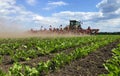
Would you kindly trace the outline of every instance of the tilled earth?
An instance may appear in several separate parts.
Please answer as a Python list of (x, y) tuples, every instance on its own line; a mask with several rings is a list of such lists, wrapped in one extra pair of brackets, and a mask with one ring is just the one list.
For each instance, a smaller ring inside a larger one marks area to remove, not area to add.
[(120, 40), (117, 41), (112, 43), (106, 46), (96, 50), (95, 52), (91, 53), (87, 56), (76, 60), (71, 62), (69, 65), (66, 65), (60, 69), (47, 75), (48, 76), (97, 76), (101, 74), (105, 74), (108, 73), (105, 69), (103, 65), (103, 63), (110, 58), (111, 58), (112, 54), (111, 50), (116, 47), (117, 44), (120, 43)]

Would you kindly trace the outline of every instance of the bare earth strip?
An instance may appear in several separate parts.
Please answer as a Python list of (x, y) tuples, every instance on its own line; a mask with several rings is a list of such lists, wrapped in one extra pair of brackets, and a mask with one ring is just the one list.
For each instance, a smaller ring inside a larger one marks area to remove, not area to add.
[(94, 52), (89, 54), (89, 55), (83, 58), (79, 59), (76, 60), (71, 62), (70, 64), (63, 67), (59, 70), (55, 72), (53, 72), (46, 76), (98, 76), (100, 74), (104, 74), (102, 73), (106, 74), (107, 72), (104, 67), (103, 64), (107, 60), (110, 58), (111, 58), (112, 54), (111, 50), (116, 47), (117, 44), (120, 43), (120, 40), (117, 41), (112, 43), (106, 46), (99, 49), (96, 49), (98, 50)]

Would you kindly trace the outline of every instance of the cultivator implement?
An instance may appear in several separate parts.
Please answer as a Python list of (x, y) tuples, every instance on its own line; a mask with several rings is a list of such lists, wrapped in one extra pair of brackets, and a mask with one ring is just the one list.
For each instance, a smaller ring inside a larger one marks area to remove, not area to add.
[(69, 26), (68, 24), (67, 26), (63, 28), (61, 24), (59, 28), (53, 28), (50, 24), (49, 29), (50, 30), (44, 29), (42, 31), (43, 26), (42, 25), (40, 30), (35, 30), (31, 29), (30, 32), (33, 33), (52, 33), (50, 34), (54, 33), (63, 34), (69, 34), (67, 33), (74, 34), (78, 34), (76, 35), (83, 34), (97, 34), (99, 30), (100, 29), (91, 29), (89, 26), (87, 29), (83, 29), (81, 26), (82, 22), (81, 22), (74, 20), (70, 20)]

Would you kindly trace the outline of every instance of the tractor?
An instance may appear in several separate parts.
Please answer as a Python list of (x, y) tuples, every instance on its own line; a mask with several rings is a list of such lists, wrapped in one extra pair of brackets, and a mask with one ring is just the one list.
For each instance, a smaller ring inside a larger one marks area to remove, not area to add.
[(81, 27), (82, 23), (82, 22), (74, 20), (70, 20), (70, 21), (69, 25), (64, 28), (64, 30), (69, 31), (67, 32), (71, 32), (75, 34), (97, 34), (99, 30), (100, 29), (91, 29), (90, 26), (86, 29), (84, 29)]

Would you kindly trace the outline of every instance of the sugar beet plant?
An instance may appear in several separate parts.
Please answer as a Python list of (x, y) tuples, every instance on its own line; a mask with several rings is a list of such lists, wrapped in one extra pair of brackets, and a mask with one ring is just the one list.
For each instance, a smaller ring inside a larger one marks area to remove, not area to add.
[[(0, 55), (13, 55), (13, 57), (11, 56), (13, 59), (14, 60), (16, 58), (15, 62), (17, 62), (20, 60), (16, 60), (22, 58), (27, 60), (32, 55), (33, 57), (37, 57), (38, 54), (44, 53), (44, 55), (47, 54), (51, 53), (51, 51), (56, 51), (60, 49), (67, 48), (74, 46), (79, 45), (86, 43), (89, 43), (89, 46), (84, 46), (80, 48), (79, 47), (74, 50), (68, 54), (66, 54), (61, 51), (61, 53), (56, 54), (52, 59), (45, 62), (39, 62), (37, 66), (38, 67), (31, 67), (26, 65), (22, 65), (18, 63), (14, 63), (13, 67), (10, 68), (8, 73), (6, 73), (6, 74), (1, 71), (0, 70), (1, 74), (4, 74), (4, 76), (35, 76), (39, 76), (43, 73), (48, 73), (57, 69), (58, 69), (63, 66), (70, 63), (72, 61), (83, 56), (85, 56), (89, 54), (91, 52), (97, 49), (110, 43), (111, 42), (115, 41), (116, 39), (120, 38), (119, 36), (94, 36), (90, 37), (83, 37), (81, 38), (77, 37), (73, 38), (69, 38), (47, 39), (42, 39), (34, 38), (26, 40), (21, 40), (19, 41), (15, 40), (16, 42), (15, 44), (10, 42), (14, 42), (14, 40), (10, 40), (7, 45), (8, 46), (5, 46), (4, 42), (7, 42), (4, 40), (1, 42), (0, 43), (3, 43), (4, 45), (0, 45), (1, 50), (2, 54)], [(7, 50), (5, 49), (4, 48), (4, 47), (8, 49)], [(5, 50), (7, 51), (4, 51)]]
[(73, 38), (75, 37), (71, 38), (60, 38), (56, 39), (58, 38), (52, 39), (44, 39), (32, 38), (27, 40), (21, 39), (23, 40), (15, 40), (15, 42), (12, 41), (14, 40), (9, 40), (8, 43), (4, 43), (0, 42), (2, 43), (0, 46), (0, 54), (3, 55), (10, 55), (11, 59), (16, 62), (18, 61), (25, 60), (29, 60), (30, 58), (34, 58), (41, 55), (45, 55), (50, 53), (52, 52), (56, 52), (63, 49), (76, 46), (85, 44), (86, 43), (93, 42), (97, 40), (97, 38), (95, 37), (83, 37), (81, 38), (77, 37)]
[(38, 71), (41, 72), (48, 72), (48, 70), (50, 70), (54, 71), (56, 69), (61, 68), (59, 67), (66, 65), (64, 64), (68, 64), (72, 61), (76, 59), (87, 55), (91, 52), (97, 49), (98, 48), (108, 44), (113, 41), (114, 41), (114, 39), (110, 39), (108, 40), (103, 41), (99, 42), (101, 41), (95, 42), (90, 44), (90, 46), (85, 46), (81, 48), (76, 48), (74, 51), (67, 55), (63, 53), (57, 54), (51, 61), (45, 62), (40, 62), (38, 66), (37, 67)]
[(120, 45), (119, 43), (118, 47), (112, 50), (113, 54), (112, 58), (106, 61), (106, 63), (104, 65), (105, 69), (110, 73), (101, 75), (102, 76), (120, 76)]
[[(28, 73), (32, 74), (28, 76), (34, 76), (34, 75), (38, 76), (42, 74), (43, 73), (50, 73), (48, 72), (53, 71), (60, 68), (60, 67), (70, 63), (72, 61), (83, 56), (85, 56), (89, 54), (91, 52), (97, 49), (98, 48), (108, 44), (113, 41), (117, 39), (115, 38), (102, 38), (102, 39), (97, 41), (90, 44), (90, 46), (85, 46), (81, 48), (77, 48), (72, 52), (69, 54), (60, 53), (58, 54), (53, 58), (52, 59), (45, 62), (41, 62), (37, 64), (39, 65), (37, 67), (33, 69), (29, 67), (30, 68), (23, 70), (26, 72), (20, 72), (21, 73), (23, 73), (20, 75), (24, 74), (22, 75), (27, 75)], [(19, 71), (18, 69), (18, 73)], [(104, 41), (101, 41), (102, 40)], [(14, 76), (14, 73), (13, 74)]]

